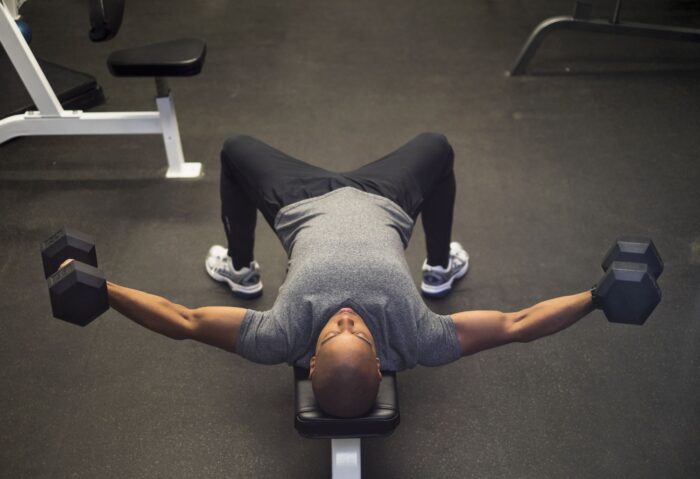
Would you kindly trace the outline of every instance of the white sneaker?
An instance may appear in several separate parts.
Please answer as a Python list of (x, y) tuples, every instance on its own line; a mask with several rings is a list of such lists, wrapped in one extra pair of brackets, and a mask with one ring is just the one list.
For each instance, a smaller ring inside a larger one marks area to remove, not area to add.
[(249, 266), (238, 270), (234, 269), (231, 258), (228, 255), (228, 250), (224, 247), (219, 245), (215, 245), (210, 248), (205, 261), (205, 268), (210, 277), (217, 281), (227, 283), (235, 296), (250, 299), (258, 297), (262, 294), (263, 286), (261, 279), (260, 266), (256, 261), (252, 261)]
[(448, 266), (444, 268), (440, 266), (429, 266), (426, 259), (422, 267), (423, 275), (423, 280), (421, 286), (421, 291), (424, 296), (431, 298), (440, 298), (446, 296), (451, 290), (455, 281), (465, 276), (469, 267), (469, 256), (459, 242), (450, 242), (450, 258)]

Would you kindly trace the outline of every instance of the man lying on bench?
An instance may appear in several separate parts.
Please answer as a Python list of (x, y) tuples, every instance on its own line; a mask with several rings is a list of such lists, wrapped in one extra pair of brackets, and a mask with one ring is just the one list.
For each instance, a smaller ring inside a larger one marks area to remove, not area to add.
[(221, 157), (221, 182), (222, 218), (228, 242), (227, 247), (212, 246), (206, 259), (206, 270), (213, 279), (228, 284), (235, 296), (254, 297), (263, 293), (259, 266), (253, 255), (256, 210), (260, 210), (281, 241), (289, 257), (287, 276), (270, 311), (258, 311), (235, 307), (206, 307), (191, 309), (150, 294), (108, 283), (110, 306), (144, 327), (175, 339), (193, 339), (238, 354), (254, 362), (269, 364), (285, 362), (308, 369), (318, 405), (326, 414), (337, 417), (359, 417), (373, 406), (383, 371), (398, 371), (418, 365), (438, 366), (476, 352), (512, 342), (525, 342), (548, 335), (568, 327), (594, 309), (592, 291), (549, 300), (517, 312), (471, 311), (439, 316), (428, 309), (415, 287), (404, 253), (417, 217), (421, 213), (427, 248), (420, 291), (427, 297), (443, 297), (452, 290), (454, 282), (468, 272), (468, 254), (451, 237), (455, 191), (452, 148), (442, 134), (421, 134), (391, 154), (349, 173), (335, 173), (301, 162), (251, 137), (237, 136), (225, 142)]

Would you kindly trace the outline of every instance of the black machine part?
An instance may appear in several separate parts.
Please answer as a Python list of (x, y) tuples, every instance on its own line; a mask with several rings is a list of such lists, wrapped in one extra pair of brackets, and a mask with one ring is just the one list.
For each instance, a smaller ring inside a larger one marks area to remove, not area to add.
[(109, 40), (115, 37), (118, 32), (122, 22), (124, 7), (124, 0), (90, 0), (89, 5), (89, 12), (91, 27), (89, 34), (90, 39), (94, 42), (100, 42)]

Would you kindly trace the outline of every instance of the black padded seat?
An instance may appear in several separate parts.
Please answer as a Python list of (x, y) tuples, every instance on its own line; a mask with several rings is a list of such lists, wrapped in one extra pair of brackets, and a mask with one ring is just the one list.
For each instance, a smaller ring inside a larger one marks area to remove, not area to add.
[(391, 434), (400, 423), (397, 385), (395, 372), (382, 372), (383, 376), (374, 408), (366, 416), (347, 419), (330, 417), (321, 412), (317, 405), (313, 392), (311, 382), (308, 378), (308, 370), (300, 367), (294, 367), (295, 383), (295, 427), (302, 436), (313, 438), (356, 438), (385, 436)]
[[(67, 110), (87, 110), (102, 104), (106, 101), (101, 87), (93, 76), (64, 67), (37, 59), (40, 66), (57, 96), (63, 108)], [(30, 96), (8, 57), (0, 47), (0, 83), (3, 89), (3, 93), (0, 97), (0, 119), (17, 114), (22, 114), (27, 111), (37, 109)]]
[(206, 52), (206, 43), (198, 39), (180, 39), (171, 41), (116, 51), (109, 56), (107, 61), (110, 72), (116, 77), (174, 77), (193, 76), (200, 73), (204, 63)]

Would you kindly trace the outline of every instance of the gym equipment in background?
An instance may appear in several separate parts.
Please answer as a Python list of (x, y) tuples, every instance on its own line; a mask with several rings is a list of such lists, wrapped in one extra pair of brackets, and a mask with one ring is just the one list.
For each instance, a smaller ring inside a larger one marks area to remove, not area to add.
[(32, 33), (31, 28), (28, 23), (23, 20), (20, 19), (15, 21), (24, 38), (28, 45), (29, 43), (30, 45), (32, 37)]
[[(157, 93), (156, 98), (157, 111), (86, 113), (81, 110), (65, 110), (45, 73), (29, 47), (16, 22), (18, 8), (26, 0), (6, 1), (0, 4), (0, 41), (28, 93), (37, 109), (9, 116), (0, 120), (0, 144), (16, 137), (40, 135), (97, 135), (158, 134), (163, 136), (168, 164), (166, 178), (192, 178), (201, 176), (201, 163), (186, 162), (182, 148), (172, 95), (166, 78), (198, 75), (203, 67), (206, 51), (206, 42), (196, 39), (183, 39), (113, 52), (108, 59), (108, 65), (112, 75), (125, 77), (148, 76), (155, 77)], [(90, 38), (94, 41), (105, 41), (115, 37), (121, 24), (125, 0), (90, 0)], [(84, 79), (89, 86), (83, 94), (89, 100), (88, 104), (105, 99), (92, 76)]]
[(700, 30), (672, 26), (625, 22), (620, 22), (620, 15), (622, 0), (617, 0), (610, 20), (590, 18), (593, 0), (575, 0), (573, 15), (569, 16), (558, 16), (549, 18), (540, 23), (533, 31), (522, 49), (510, 73), (511, 76), (524, 74), (528, 64), (547, 35), (557, 30), (568, 30), (594, 32), (630, 36), (647, 37), (680, 41), (700, 42)]
[[(86, 110), (105, 103), (105, 98), (101, 87), (93, 76), (64, 67), (41, 59), (37, 59), (38, 66), (44, 73), (63, 108), (67, 110)], [(29, 110), (36, 110), (37, 108), (18, 74), (4, 50), (0, 49), (0, 83), (3, 87), (3, 93), (0, 97), (0, 119), (15, 115), (22, 115)], [(18, 13), (19, 8), (26, 0), (4, 0), (5, 5), (28, 43), (26, 30), (22, 30), (22, 24), (30, 26)]]

